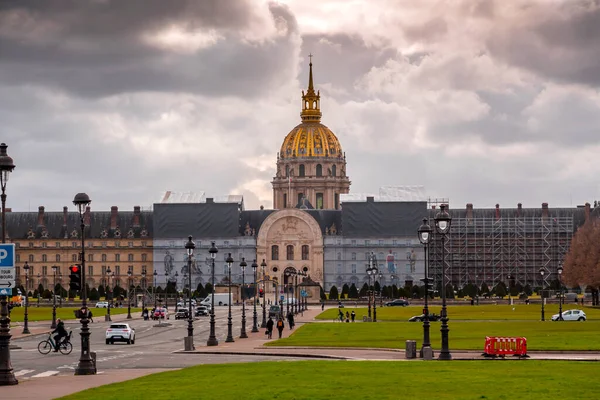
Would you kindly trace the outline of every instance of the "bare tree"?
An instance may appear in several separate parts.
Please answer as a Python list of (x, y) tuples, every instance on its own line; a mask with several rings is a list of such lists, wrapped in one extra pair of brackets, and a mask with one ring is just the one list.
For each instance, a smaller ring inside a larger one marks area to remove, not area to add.
[(594, 218), (589, 220), (582, 226), (577, 231), (573, 237), (569, 251), (566, 256), (564, 262), (563, 282), (571, 286), (579, 286), (586, 285), (592, 290), (592, 305), (598, 305), (598, 289), (600, 285), (600, 221)]

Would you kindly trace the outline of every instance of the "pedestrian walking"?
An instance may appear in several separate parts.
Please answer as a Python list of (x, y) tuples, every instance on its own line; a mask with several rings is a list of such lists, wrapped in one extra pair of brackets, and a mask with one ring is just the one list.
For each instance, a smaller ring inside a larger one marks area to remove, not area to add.
[(342, 311), (341, 310), (340, 308), (338, 315), (338, 319), (339, 317), (340, 322), (343, 322), (344, 318), (344, 315)]
[(274, 323), (270, 315), (266, 325), (267, 331), (268, 339), (272, 339), (272, 335)]
[(355, 322), (355, 318), (356, 314), (354, 310), (351, 312), (351, 321), (354, 322)]
[(93, 320), (93, 315), (91, 310), (89, 310), (88, 313), (88, 318), (91, 322), (91, 323), (95, 322)]
[(281, 339), (284, 328), (284, 323), (282, 318), (280, 316), (277, 322), (277, 331), (278, 329), (279, 338)]
[(324, 309), (325, 304), (324, 301), (321, 302), (321, 306), (322, 312)]
[(290, 330), (292, 330), (294, 327), (295, 326), (293, 313), (291, 312), (289, 312), (287, 316), (288, 321)]

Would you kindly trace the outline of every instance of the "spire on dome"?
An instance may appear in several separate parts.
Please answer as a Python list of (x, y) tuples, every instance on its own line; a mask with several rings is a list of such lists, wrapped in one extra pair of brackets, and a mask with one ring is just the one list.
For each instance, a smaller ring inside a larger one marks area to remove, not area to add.
[(320, 92), (315, 93), (313, 81), (312, 60), (312, 54), (309, 54), (309, 80), (307, 92), (302, 91), (303, 106), (302, 107), (301, 117), (303, 122), (320, 122), (321, 115), (320, 108)]

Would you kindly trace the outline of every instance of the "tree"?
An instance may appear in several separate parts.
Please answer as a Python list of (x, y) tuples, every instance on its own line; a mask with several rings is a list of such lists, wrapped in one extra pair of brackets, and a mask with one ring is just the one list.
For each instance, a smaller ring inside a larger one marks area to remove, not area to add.
[(330, 288), (329, 297), (330, 300), (338, 300), (339, 298), (338, 290), (336, 286), (335, 285)]
[(42, 298), (47, 299), (51, 299), (52, 295), (52, 293), (49, 289), (45, 289), (42, 293)]
[(206, 293), (212, 293), (213, 289), (212, 285), (211, 283), (207, 283), (205, 286), (205, 289)]
[(507, 295), (507, 291), (506, 286), (504, 283), (505, 282), (499, 282), (495, 287), (493, 291), (495, 295), (499, 297), (503, 297)]
[(42, 293), (43, 293), (45, 289), (44, 288), (44, 287), (41, 283), (38, 285), (37, 292), (41, 294)]
[(367, 295), (367, 293), (369, 289), (368, 284), (365, 282), (361, 288), (359, 292), (359, 296), (362, 297), (368, 296)]
[(419, 286), (415, 285), (411, 287), (412, 294), (412, 298), (420, 298), (422, 297), (421, 293), (421, 289)]
[(327, 300), (327, 299), (326, 295), (322, 286), (320, 286), (320, 296), (321, 300)]
[(349, 289), (348, 297), (353, 299), (357, 299), (359, 296), (358, 290), (355, 285), (356, 284), (352, 283)]
[(464, 295), (468, 296), (472, 298), (476, 297), (477, 293), (478, 293), (478, 289), (476, 285), (472, 283), (469, 283), (464, 287), (462, 291), (463, 295)]
[(103, 285), (99, 285), (98, 289), (97, 289), (99, 297), (102, 298), (102, 297), (106, 297), (106, 291), (104, 286)]
[(484, 282), (481, 284), (480, 293), (481, 295), (486, 296), (489, 294), (489, 289), (488, 285)]
[(349, 286), (346, 284), (344, 284), (342, 288), (341, 297), (343, 298), (347, 298), (349, 293)]
[(39, 293), (37, 289), (35, 289), (32, 296), (31, 294), (30, 297), (32, 297), (37, 298)]
[(392, 299), (398, 298), (400, 297), (399, 292), (399, 291), (398, 287), (394, 284), (392, 286)]
[(380, 292), (381, 288), (381, 287), (378, 281), (375, 281), (374, 285), (373, 287), (375, 292), (378, 293)]
[(94, 288), (90, 291), (89, 296), (89, 300), (96, 301), (100, 298), (98, 290), (95, 288)]
[(523, 289), (523, 292), (529, 296), (531, 296), (533, 293), (533, 291), (530, 285), (528, 284), (527, 283)]
[(453, 284), (448, 283), (446, 286), (446, 292), (445, 294), (447, 299), (450, 298), (454, 299), (455, 297), (454, 293), (454, 289), (452, 285)]
[(586, 285), (592, 290), (592, 305), (598, 305), (598, 289), (600, 286), (600, 248), (597, 244), (600, 239), (600, 221), (594, 217), (589, 219), (577, 230), (572, 239), (570, 248), (564, 259), (563, 267), (562, 282), (570, 286), (579, 286)]

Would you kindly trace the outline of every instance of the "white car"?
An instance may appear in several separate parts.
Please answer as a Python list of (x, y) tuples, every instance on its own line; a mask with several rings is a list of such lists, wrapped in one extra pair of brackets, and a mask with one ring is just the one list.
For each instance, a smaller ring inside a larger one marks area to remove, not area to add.
[[(563, 312), (562, 315), (563, 320), (568, 321), (585, 321), (587, 318), (586, 314), (581, 310), (573, 309), (575, 310), (568, 310)], [(558, 321), (559, 319), (559, 314), (556, 314), (552, 316), (552, 321)]]
[(107, 308), (109, 307), (109, 303), (105, 301), (100, 301), (102, 302), (97, 302), (95, 306), (97, 308)]
[(106, 344), (113, 344), (117, 341), (123, 341), (129, 344), (135, 344), (135, 330), (125, 323), (116, 323), (110, 325), (106, 332)]

